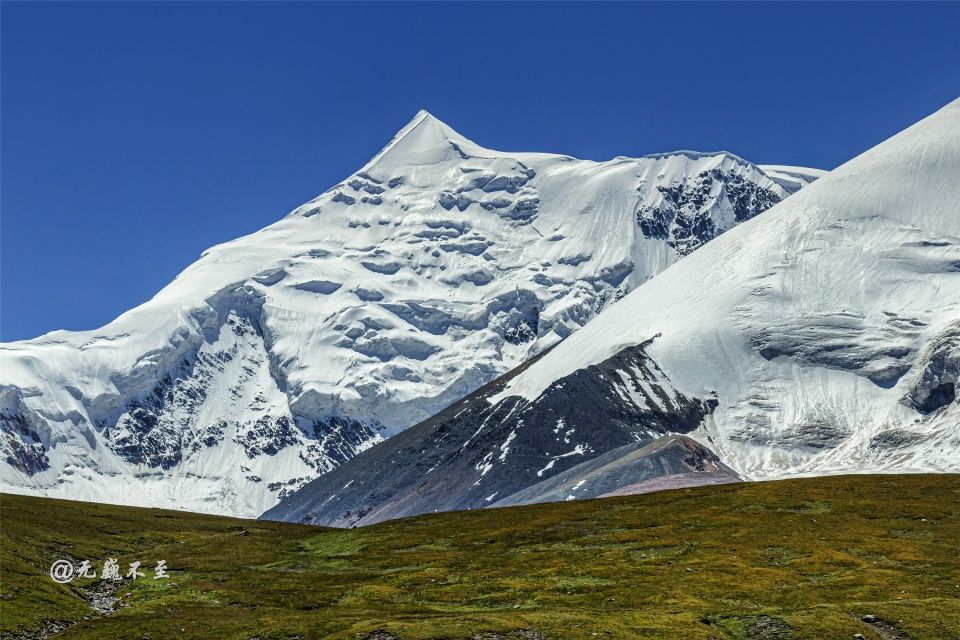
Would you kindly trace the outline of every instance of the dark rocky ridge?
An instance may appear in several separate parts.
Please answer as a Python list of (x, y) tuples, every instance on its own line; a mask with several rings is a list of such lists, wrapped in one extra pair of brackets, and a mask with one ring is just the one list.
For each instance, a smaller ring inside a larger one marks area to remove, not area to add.
[(364, 452), (343, 465), (314, 480), (264, 514), (263, 518), (336, 526), (354, 526), (426, 512), (481, 508), (492, 504), (498, 496), (508, 496), (596, 456), (625, 445), (649, 443), (666, 434), (689, 432), (697, 428), (715, 406), (715, 400), (687, 397), (673, 388), (668, 377), (645, 351), (653, 340), (625, 349), (606, 360), (556, 381), (534, 402), (512, 395), (492, 404), (488, 399), (499, 393), (508, 382), (536, 360), (528, 362), (425, 421)]

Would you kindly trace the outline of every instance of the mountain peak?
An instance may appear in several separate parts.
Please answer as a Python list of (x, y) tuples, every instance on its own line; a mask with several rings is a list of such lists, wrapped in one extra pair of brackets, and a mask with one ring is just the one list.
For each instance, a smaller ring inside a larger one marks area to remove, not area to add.
[(364, 171), (391, 172), (400, 166), (411, 165), (433, 164), (447, 160), (451, 157), (464, 155), (463, 147), (480, 148), (426, 110), (422, 108), (363, 169)]
[(418, 121), (426, 120), (430, 120), (435, 121), (441, 124), (445, 124), (437, 118), (426, 109), (420, 109), (411, 121), (411, 123)]

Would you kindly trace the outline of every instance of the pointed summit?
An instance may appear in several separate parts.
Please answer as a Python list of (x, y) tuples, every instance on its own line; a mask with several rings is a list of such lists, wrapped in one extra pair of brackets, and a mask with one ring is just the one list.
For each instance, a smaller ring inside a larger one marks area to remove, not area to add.
[(428, 122), (437, 124), (443, 127), (450, 128), (445, 123), (425, 109), (420, 109), (414, 117), (404, 128), (405, 129), (421, 122)]
[(401, 166), (414, 165), (434, 164), (458, 157), (465, 157), (466, 153), (463, 149), (483, 150), (478, 146), (458, 133), (426, 110), (420, 110), (362, 170), (369, 172), (382, 173), (391, 173)]
[(443, 132), (443, 135), (449, 139), (462, 141), (466, 139), (444, 122), (425, 109), (421, 109), (408, 124), (403, 127), (394, 139), (402, 137), (408, 132), (418, 127), (422, 126), (435, 129)]

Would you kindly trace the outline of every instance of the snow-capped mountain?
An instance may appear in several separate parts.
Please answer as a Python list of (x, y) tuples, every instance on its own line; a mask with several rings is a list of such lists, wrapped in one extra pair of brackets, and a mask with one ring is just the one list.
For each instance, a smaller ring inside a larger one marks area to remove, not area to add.
[(552, 154), (496, 152), (474, 144), (423, 111), (360, 171), (269, 227), (210, 249), (153, 298), (97, 331), (53, 332), (37, 339), (2, 345), (0, 470), (5, 490), (74, 498), (256, 516), (285, 495), (390, 434), (411, 426), (571, 334), (617, 299), (721, 233), (767, 209), (817, 177), (818, 171), (784, 167), (765, 170), (728, 153), (683, 152), (595, 163)]
[[(628, 463), (639, 447), (669, 433), (689, 434), (740, 475), (753, 479), (842, 472), (960, 471), (960, 100), (859, 156), (757, 218), (745, 222), (642, 285), (554, 348), (425, 422), (365, 452), (282, 501), (263, 517), (335, 525), (362, 524), (417, 513), (576, 497), (577, 482), (594, 483), (607, 493), (637, 490), (650, 476)], [(679, 472), (663, 467), (661, 485)]]
[(960, 471), (960, 238), (960, 104), (960, 99), (851, 161), (762, 216), (739, 227), (641, 287), (511, 381), (499, 397), (535, 400), (556, 381), (633, 343), (652, 341), (648, 349), (678, 391), (694, 397), (716, 396), (718, 406), (694, 435), (713, 448), (728, 465), (752, 479), (833, 472)]

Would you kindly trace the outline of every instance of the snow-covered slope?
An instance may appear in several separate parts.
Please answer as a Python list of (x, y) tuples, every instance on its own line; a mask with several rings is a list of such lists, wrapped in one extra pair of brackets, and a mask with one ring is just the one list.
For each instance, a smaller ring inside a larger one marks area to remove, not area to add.
[(692, 396), (714, 395), (719, 404), (696, 435), (737, 471), (755, 478), (844, 471), (960, 470), (960, 406), (957, 401), (960, 372), (960, 99), (917, 124), (854, 159), (762, 216), (738, 227), (636, 290), (515, 378), (492, 402), (518, 395), (533, 401), (555, 382), (630, 345), (655, 338), (648, 351), (680, 391)]
[(735, 228), (639, 287), (556, 347), (403, 434), (378, 445), (310, 483), (264, 514), (267, 518), (346, 526), (427, 512), (582, 497), (574, 488), (597, 487), (599, 492), (615, 493), (716, 481), (707, 475), (690, 477), (683, 468), (633, 463), (632, 458), (665, 433), (686, 433), (707, 445), (700, 456), (757, 479), (838, 471), (960, 471), (960, 131), (959, 101), (844, 165), (763, 215)]
[(3, 345), (0, 354), (0, 469), (4, 490), (243, 515), (257, 515), (281, 497), (379, 440), (424, 418), (572, 333), (618, 298), (722, 232), (770, 207), (806, 182), (782, 180), (785, 174), (813, 175), (810, 170), (777, 168), (774, 180), (757, 167), (731, 154), (683, 152), (597, 163), (549, 154), (494, 152), (474, 144), (423, 111), (359, 172), (260, 232), (212, 248), (149, 301), (95, 331), (50, 333), (34, 340)]
[(758, 165), (759, 168), (771, 178), (789, 191), (794, 192), (822, 177), (829, 172), (821, 169), (804, 168), (781, 165)]

